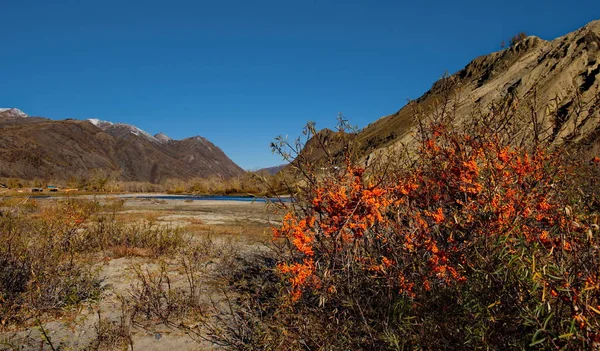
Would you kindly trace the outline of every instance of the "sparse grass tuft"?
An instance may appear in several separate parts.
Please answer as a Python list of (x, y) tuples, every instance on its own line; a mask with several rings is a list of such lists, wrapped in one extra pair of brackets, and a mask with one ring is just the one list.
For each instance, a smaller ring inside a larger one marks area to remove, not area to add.
[(132, 330), (130, 315), (129, 317), (127, 302), (121, 297), (121, 313), (118, 320), (110, 320), (102, 316), (101, 311), (98, 311), (98, 321), (95, 326), (96, 338), (89, 344), (89, 349), (98, 351), (107, 350), (125, 350), (129, 347), (133, 350)]

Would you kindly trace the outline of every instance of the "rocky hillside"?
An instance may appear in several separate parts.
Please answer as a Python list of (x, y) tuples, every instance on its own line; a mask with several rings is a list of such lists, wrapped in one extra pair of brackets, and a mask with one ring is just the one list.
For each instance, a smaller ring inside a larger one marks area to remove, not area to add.
[(286, 164), (276, 166), (263, 168), (253, 171), (253, 173), (260, 174), (265, 174), (270, 175), (272, 176), (277, 174), (278, 173), (288, 165)]
[(115, 179), (158, 183), (169, 178), (186, 179), (201, 177), (217, 176), (227, 178), (243, 174), (243, 170), (227, 157), (222, 150), (202, 137), (195, 137), (182, 140), (173, 140), (163, 134), (153, 136), (134, 126), (95, 120), (66, 120), (58, 121), (35, 117), (30, 117), (16, 109), (2, 109), (0, 113), (0, 177), (15, 177), (25, 179), (68, 179), (74, 177), (102, 177), (109, 176)]
[[(531, 108), (536, 113), (554, 144), (559, 145), (567, 142), (578, 147), (585, 157), (600, 152), (600, 61), (600, 21), (594, 21), (576, 31), (550, 41), (543, 40), (534, 36), (529, 36), (501, 51), (476, 58), (460, 71), (435, 83), (429, 91), (397, 112), (373, 122), (352, 137), (362, 156), (379, 154), (403, 144), (410, 144), (413, 139), (411, 135), (415, 127), (417, 111), (419, 116), (426, 116), (432, 113), (432, 108), (443, 98), (445, 82), (452, 81), (457, 90), (452, 96), (452, 102), (458, 102), (456, 113), (458, 121), (468, 119), (477, 111), (485, 112), (494, 103), (510, 95), (522, 109), (521, 119), (531, 118)], [(339, 145), (333, 143), (328, 146), (332, 152), (340, 152)], [(331, 131), (325, 131), (320, 133), (332, 140)], [(323, 154), (317, 150), (313, 150), (317, 158)]]

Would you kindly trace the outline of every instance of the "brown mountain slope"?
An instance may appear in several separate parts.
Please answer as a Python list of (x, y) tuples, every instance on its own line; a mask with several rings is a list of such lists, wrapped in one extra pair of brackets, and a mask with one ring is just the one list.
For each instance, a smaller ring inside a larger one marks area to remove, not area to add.
[[(418, 116), (428, 116), (443, 97), (445, 83), (451, 80), (458, 90), (452, 97), (452, 102), (458, 102), (456, 115), (459, 122), (471, 116), (476, 111), (485, 112), (495, 102), (511, 94), (523, 109), (522, 119), (531, 117), (531, 107), (543, 122), (555, 144), (561, 144), (566, 141), (581, 146), (588, 154), (598, 151), (598, 141), (600, 137), (600, 21), (594, 21), (576, 31), (551, 41), (546, 41), (536, 37), (529, 37), (504, 50), (476, 58), (460, 71), (435, 83), (429, 91), (397, 112), (373, 122), (352, 137), (361, 155), (379, 154), (403, 144), (410, 144)], [(327, 146), (333, 153), (340, 152), (340, 145), (333, 144)], [(314, 149), (311, 153), (318, 158), (323, 154)], [(306, 145), (315, 145), (312, 141)]]
[[(147, 146), (156, 148), (163, 154), (176, 161), (179, 170), (173, 169), (168, 170), (163, 168), (172, 166), (169, 162), (152, 163), (150, 159), (144, 165), (152, 165), (150, 172), (152, 179), (161, 174), (167, 172), (175, 171), (185, 176), (173, 177), (186, 179), (194, 177), (200, 177), (219, 176), (227, 178), (243, 174), (245, 171), (228, 158), (222, 150), (206, 139), (200, 136), (192, 137), (180, 140), (174, 140), (162, 133), (152, 136), (136, 127), (120, 123), (115, 124), (94, 120), (95, 124), (105, 132), (118, 139), (138, 142), (143, 141)], [(148, 169), (137, 173), (147, 174)], [(132, 159), (125, 156), (120, 159)], [(131, 156), (136, 158), (135, 154)]]
[(207, 141), (188, 140), (163, 142), (139, 133), (129, 132), (120, 129), (112, 134), (87, 121), (72, 120), (56, 121), (35, 117), (19, 118), (12, 116), (0, 115), (0, 177), (16, 177), (26, 179), (68, 179), (72, 177), (108, 176), (116, 179), (157, 183), (169, 178), (184, 179), (199, 177), (217, 176), (229, 178), (245, 172), (232, 161), (219, 149)]
[(185, 167), (196, 174), (203, 174), (204, 177), (214, 174), (226, 174), (228, 177), (245, 173), (244, 170), (229, 160), (223, 151), (218, 147), (206, 139), (200, 136), (196, 136), (180, 140), (169, 140), (165, 145)]

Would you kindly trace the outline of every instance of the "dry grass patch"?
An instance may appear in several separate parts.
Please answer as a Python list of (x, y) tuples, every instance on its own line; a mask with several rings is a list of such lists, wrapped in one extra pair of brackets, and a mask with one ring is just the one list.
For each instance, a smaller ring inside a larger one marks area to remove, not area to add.
[(246, 225), (236, 224), (219, 224), (215, 225), (195, 224), (191, 224), (182, 228), (186, 232), (197, 235), (209, 235), (215, 237), (219, 237), (230, 238), (234, 240), (242, 240), (246, 243), (263, 242), (271, 240), (271, 234), (270, 227), (264, 224), (250, 222)]
[(115, 216), (115, 220), (122, 223), (149, 222), (156, 222), (160, 216), (166, 215), (164, 211), (152, 210), (126, 210), (117, 212)]
[[(213, 304), (224, 306), (219, 297), (212, 301), (211, 297), (228, 288), (217, 271), (232, 267), (239, 258), (238, 246), (254, 249), (257, 241), (265, 239), (266, 224), (250, 221), (247, 226), (235, 219), (237, 214), (246, 217), (256, 209), (234, 204), (216, 208), (198, 204), (182, 207), (172, 203), (146, 211), (135, 209), (124, 199), (101, 199), (101, 203), (94, 200), (69, 198), (36, 200), (25, 198), (0, 199), (0, 320), (1, 349), (7, 345), (34, 347), (42, 342), (46, 349), (52, 343), (59, 348), (71, 346), (68, 335), (83, 330), (93, 339), (73, 341), (77, 348), (84, 346), (93, 350), (123, 349), (131, 346), (132, 340), (147, 338), (155, 331), (180, 335), (191, 334), (200, 340), (205, 333), (204, 321), (212, 314), (207, 312)], [(221, 216), (227, 223), (207, 225), (202, 216)], [(48, 334), (56, 340), (45, 341), (39, 332), (38, 325), (49, 328)], [(123, 309), (120, 319), (111, 310), (120, 303)], [(89, 308), (107, 311), (97, 317)], [(7, 337), (10, 328), (15, 338)], [(118, 262), (112, 259), (130, 257)]]
[(174, 253), (188, 241), (180, 230), (146, 221), (140, 223), (124, 224), (117, 220), (116, 214), (122, 207), (122, 203), (112, 203), (101, 205), (94, 201), (78, 199), (65, 199), (41, 202), (25, 198), (0, 199), (0, 302), (0, 327), (9, 325), (25, 323), (33, 318), (40, 318), (48, 314), (56, 313), (69, 306), (74, 306), (86, 301), (99, 299), (100, 293), (100, 282), (97, 269), (93, 268), (94, 255), (99, 251), (111, 253), (112, 257), (133, 256), (155, 257)]

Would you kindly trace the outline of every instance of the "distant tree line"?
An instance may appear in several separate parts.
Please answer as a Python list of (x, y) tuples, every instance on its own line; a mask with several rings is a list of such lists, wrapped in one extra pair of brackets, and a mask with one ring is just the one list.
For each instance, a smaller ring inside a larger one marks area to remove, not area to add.
[(134, 193), (149, 192), (153, 193), (194, 194), (250, 194), (257, 195), (280, 194), (288, 191), (285, 180), (284, 172), (272, 175), (265, 171), (260, 173), (249, 173), (236, 177), (226, 179), (222, 177), (216, 176), (205, 178), (195, 178), (187, 180), (177, 179), (167, 179), (158, 183), (119, 180), (116, 176), (100, 174), (89, 174), (84, 176), (72, 177), (66, 180), (50, 180), (40, 179), (28, 180), (16, 178), (0, 178), (0, 184), (4, 184), (10, 189), (39, 188), (45, 188), (52, 185), (62, 188), (74, 188), (85, 192)]

